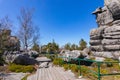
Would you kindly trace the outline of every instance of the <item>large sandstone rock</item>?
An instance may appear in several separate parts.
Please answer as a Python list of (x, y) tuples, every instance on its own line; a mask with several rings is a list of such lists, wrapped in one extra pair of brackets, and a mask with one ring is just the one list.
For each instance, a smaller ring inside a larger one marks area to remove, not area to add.
[(103, 39), (102, 42), (103, 45), (111, 45), (120, 44), (120, 39)]
[(20, 53), (19, 51), (13, 51), (15, 52), (10, 51), (6, 51), (3, 56), (4, 59), (6, 63), (13, 63), (17, 64), (26, 65), (36, 64), (38, 62), (33, 58), (29, 57), (29, 55)]
[(60, 56), (66, 57), (63, 59), (66, 61), (70, 60), (69, 59), (69, 57), (74, 58), (84, 58), (89, 57), (89, 56), (91, 52), (92, 51), (88, 48), (86, 48), (82, 51), (78, 50), (68, 51), (70, 50), (64, 50), (60, 52)]
[(103, 46), (101, 45), (96, 45), (94, 46), (90, 46), (91, 50), (94, 51), (103, 51)]
[(13, 63), (17, 64), (26, 65), (30, 65), (37, 64), (37, 61), (36, 60), (25, 55), (19, 55), (14, 59)]
[(102, 9), (101, 7), (96, 9), (96, 10), (92, 13), (96, 15), (96, 20), (98, 24), (98, 28), (96, 29), (92, 29), (90, 32), (90, 45), (91, 45), (90, 47), (94, 56), (99, 56), (111, 58), (118, 59), (120, 55), (120, 0), (104, 0), (104, 6)]
[(114, 20), (116, 20), (120, 19), (120, 0), (108, 0), (110, 1), (106, 0), (105, 0), (105, 4), (109, 9), (113, 16)]
[(106, 6), (102, 8), (101, 7), (96, 9), (96, 10), (92, 13), (96, 15), (96, 20), (98, 24), (99, 28), (101, 26), (105, 26), (103, 25), (108, 24), (109, 25), (113, 20), (112, 14), (108, 9)]

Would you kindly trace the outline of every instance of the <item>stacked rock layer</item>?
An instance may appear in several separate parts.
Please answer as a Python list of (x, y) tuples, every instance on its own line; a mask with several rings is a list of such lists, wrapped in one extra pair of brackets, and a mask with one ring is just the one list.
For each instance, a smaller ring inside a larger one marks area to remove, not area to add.
[(118, 58), (120, 55), (120, 0), (104, 0), (104, 7), (100, 8), (102, 7), (96, 9), (96, 10), (92, 13), (96, 15), (96, 19), (98, 26), (98, 28), (96, 29), (92, 29), (90, 33), (90, 45), (91, 45), (90, 47), (92, 51), (95, 56), (101, 56), (105, 57), (118, 59)]

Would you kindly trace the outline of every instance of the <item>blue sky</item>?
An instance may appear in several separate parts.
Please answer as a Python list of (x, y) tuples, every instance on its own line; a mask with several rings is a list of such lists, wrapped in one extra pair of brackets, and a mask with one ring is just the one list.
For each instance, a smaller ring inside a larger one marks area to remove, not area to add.
[[(68, 42), (78, 44), (81, 38), (82, 38), (86, 41), (89, 42), (89, 36), (90, 30), (97, 27), (96, 23), (95, 16), (91, 14), (97, 7), (100, 7), (104, 5), (103, 0), (0, 0), (0, 18), (4, 17), (4, 16), (8, 15), (14, 25), (14, 27), (15, 31), (18, 27), (18, 25), (17, 16), (20, 15), (20, 10), (22, 7), (29, 8), (35, 8), (34, 16), (33, 18), (34, 22), (40, 29), (41, 37), (40, 41), (42, 45), (52, 41), (53, 39), (61, 46)], [(12, 32), (15, 33), (17, 32)]]

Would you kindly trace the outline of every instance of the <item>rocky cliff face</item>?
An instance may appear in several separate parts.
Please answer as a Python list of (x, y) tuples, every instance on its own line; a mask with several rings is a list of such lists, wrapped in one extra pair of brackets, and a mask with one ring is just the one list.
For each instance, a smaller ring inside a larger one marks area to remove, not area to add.
[(96, 9), (96, 10), (92, 13), (96, 15), (96, 20), (98, 24), (98, 28), (96, 29), (92, 29), (90, 32), (90, 45), (91, 45), (90, 47), (92, 51), (95, 56), (101, 56), (105, 57), (114, 58), (118, 59), (118, 58), (120, 55), (120, 0), (104, 0), (104, 7), (100, 8), (102, 7)]

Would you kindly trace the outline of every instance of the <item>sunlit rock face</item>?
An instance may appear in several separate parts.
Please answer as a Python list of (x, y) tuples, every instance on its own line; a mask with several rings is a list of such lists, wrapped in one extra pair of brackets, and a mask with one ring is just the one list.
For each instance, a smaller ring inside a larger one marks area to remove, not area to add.
[(118, 59), (118, 58), (120, 55), (120, 0), (104, 0), (104, 7), (97, 8), (97, 9), (92, 13), (96, 15), (96, 21), (98, 25), (98, 28), (96, 29), (92, 29), (90, 32), (90, 45), (91, 45), (90, 47), (92, 51), (95, 56), (100, 56), (112, 58)]

